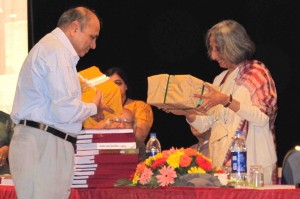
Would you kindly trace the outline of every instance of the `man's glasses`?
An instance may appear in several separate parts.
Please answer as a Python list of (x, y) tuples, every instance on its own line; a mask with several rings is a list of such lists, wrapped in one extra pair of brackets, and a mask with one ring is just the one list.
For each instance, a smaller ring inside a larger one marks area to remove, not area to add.
[(112, 118), (114, 119), (110, 119), (110, 122), (115, 125), (118, 126), (122, 124), (122, 122), (124, 126), (129, 127), (133, 127), (134, 123), (134, 121), (130, 119), (124, 118), (125, 119), (119, 118)]

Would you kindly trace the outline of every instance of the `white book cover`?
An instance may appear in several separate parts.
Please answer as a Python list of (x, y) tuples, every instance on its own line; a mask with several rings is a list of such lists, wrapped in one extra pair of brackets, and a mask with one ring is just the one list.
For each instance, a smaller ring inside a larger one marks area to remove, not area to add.
[(72, 184), (87, 184), (87, 180), (85, 179), (73, 179)]
[(88, 185), (86, 184), (73, 184), (72, 183), (71, 188), (88, 188)]
[(136, 142), (122, 142), (116, 143), (118, 142), (113, 142), (111, 143), (97, 143), (81, 144), (77, 144), (77, 150), (86, 150), (103, 149), (135, 149), (136, 147)]
[(90, 177), (88, 176), (83, 175), (81, 176), (73, 176), (73, 180), (87, 179)]
[(78, 169), (81, 168), (97, 168), (98, 166), (98, 164), (91, 163), (93, 164), (75, 164), (74, 167)]
[(74, 171), (94, 171), (97, 169), (95, 168), (75, 168)]
[(92, 159), (87, 159), (85, 160), (79, 160), (75, 161), (75, 164), (92, 164), (96, 162)]
[(86, 136), (88, 135), (86, 134), (106, 134), (111, 133), (109, 134), (114, 133), (133, 133), (133, 129), (129, 128), (131, 129), (120, 129), (122, 128), (114, 129), (98, 129), (94, 128), (96, 129), (86, 129), (82, 130), (78, 136), (77, 135), (77, 139), (84, 139), (91, 138), (94, 136), (90, 137), (91, 135)]
[(84, 150), (78, 150), (75, 155), (77, 157), (88, 156), (92, 155), (107, 154), (139, 154), (139, 149), (135, 148), (133, 149), (104, 149)]
[(91, 139), (77, 139), (77, 142), (75, 143), (80, 144), (93, 143), (93, 140)]
[(98, 155), (99, 154), (99, 150), (82, 150), (84, 151), (77, 150), (76, 155), (79, 156), (94, 155)]
[(80, 176), (81, 175), (85, 176), (88, 175), (94, 175), (95, 173), (95, 171), (74, 171), (74, 175)]
[(75, 161), (75, 165), (78, 164), (91, 164), (95, 163), (94, 160), (94, 156), (75, 156), (75, 160), (73, 161)]

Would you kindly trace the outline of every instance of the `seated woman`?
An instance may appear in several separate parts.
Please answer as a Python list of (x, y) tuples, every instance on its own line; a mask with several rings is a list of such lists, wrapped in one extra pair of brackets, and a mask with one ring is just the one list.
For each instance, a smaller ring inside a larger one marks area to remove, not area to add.
[(8, 157), (9, 145), (13, 132), (13, 129), (14, 125), (10, 117), (10, 115), (2, 111), (0, 111), (0, 175), (6, 174), (10, 174), (8, 161)]
[(132, 99), (127, 96), (128, 84), (128, 80), (127, 76), (124, 71), (120, 68), (116, 67), (112, 67), (105, 72), (106, 75), (110, 77), (110, 79), (116, 83), (120, 88), (123, 105), (123, 107), (128, 109), (132, 111), (134, 114), (136, 125), (135, 123), (136, 135), (136, 141), (141, 142), (145, 142), (148, 136), (153, 123), (153, 114), (151, 106), (145, 102), (144, 101)]

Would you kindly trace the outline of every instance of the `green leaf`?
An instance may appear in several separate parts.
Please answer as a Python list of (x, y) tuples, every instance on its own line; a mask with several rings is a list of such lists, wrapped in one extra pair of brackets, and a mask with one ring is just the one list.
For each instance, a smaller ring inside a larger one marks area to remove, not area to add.
[(114, 184), (114, 186), (117, 186), (115, 187), (120, 186), (134, 186), (136, 185), (132, 184), (131, 180), (127, 179), (121, 179), (117, 180)]

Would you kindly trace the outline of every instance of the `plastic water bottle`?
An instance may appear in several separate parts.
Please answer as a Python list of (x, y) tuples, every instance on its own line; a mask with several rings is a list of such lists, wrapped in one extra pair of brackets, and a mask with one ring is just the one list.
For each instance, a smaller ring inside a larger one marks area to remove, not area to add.
[(247, 184), (247, 152), (245, 142), (245, 141), (242, 136), (241, 138), (242, 131), (236, 131), (236, 134), (234, 138), (230, 148), (231, 152), (231, 174), (230, 176), (231, 180), (236, 182), (235, 186), (237, 187), (246, 186)]
[(150, 137), (146, 145), (146, 156), (147, 158), (151, 156), (155, 156), (157, 153), (161, 152), (161, 145), (159, 141), (156, 136), (156, 133), (152, 132), (150, 133)]

